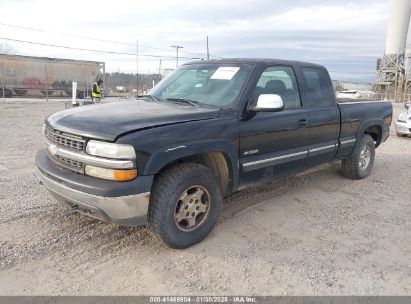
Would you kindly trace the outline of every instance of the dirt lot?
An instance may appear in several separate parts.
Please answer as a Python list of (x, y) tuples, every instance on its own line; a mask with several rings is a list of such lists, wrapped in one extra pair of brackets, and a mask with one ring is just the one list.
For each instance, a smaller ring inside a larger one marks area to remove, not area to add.
[[(42, 121), (46, 115), (64, 108), (63, 101), (9, 100), (0, 102), (0, 295), (160, 295), (216, 294), (223, 295), (243, 294), (258, 295), (411, 295), (411, 201), (410, 196), (411, 138), (398, 138), (393, 132), (386, 143), (378, 149), (374, 169), (370, 178), (359, 181), (346, 180), (338, 172), (339, 163), (328, 165), (288, 179), (281, 179), (254, 189), (243, 191), (226, 200), (221, 219), (215, 230), (204, 242), (186, 250), (172, 250), (161, 245), (143, 228), (125, 228), (91, 219), (60, 206), (39, 182), (34, 163), (34, 154), (42, 145)], [(395, 105), (396, 115), (403, 108)]]

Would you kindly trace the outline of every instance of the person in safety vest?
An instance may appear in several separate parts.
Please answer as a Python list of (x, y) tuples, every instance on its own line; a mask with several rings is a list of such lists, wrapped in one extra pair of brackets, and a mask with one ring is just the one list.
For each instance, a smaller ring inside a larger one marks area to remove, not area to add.
[(100, 103), (101, 101), (101, 95), (100, 86), (103, 82), (104, 81), (100, 79), (93, 83), (92, 90), (92, 99), (94, 103)]

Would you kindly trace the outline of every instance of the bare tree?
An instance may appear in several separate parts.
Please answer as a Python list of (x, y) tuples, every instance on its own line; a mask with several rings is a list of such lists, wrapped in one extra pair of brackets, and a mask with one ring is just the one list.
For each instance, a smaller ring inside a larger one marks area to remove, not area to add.
[(0, 43), (0, 54), (15, 54), (16, 52), (15, 53), (15, 48), (11, 45), (5, 42), (4, 41), (1, 45)]

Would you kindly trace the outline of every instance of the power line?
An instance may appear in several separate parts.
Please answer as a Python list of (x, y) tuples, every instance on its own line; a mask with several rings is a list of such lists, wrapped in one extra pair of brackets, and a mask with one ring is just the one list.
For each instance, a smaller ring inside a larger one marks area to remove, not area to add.
[[(6, 37), (0, 37), (0, 39), (21, 43), (24, 43), (38, 45), (51, 47), (68, 49), (72, 50), (76, 50), (92, 52), (103, 53), (111, 54), (124, 55), (134, 56), (138, 55), (136, 53), (120, 52), (111, 51), (105, 50), (90, 49), (80, 48), (73, 47), (60, 45), (50, 44), (38, 42), (28, 41), (24, 40), (14, 39)], [(162, 58), (166, 58), (173, 59), (176, 57), (160, 55), (148, 54), (139, 54), (139, 56), (143, 57)], [(181, 57), (179, 58), (188, 59), (201, 59), (203, 58), (189, 57)]]
[[(26, 30), (34, 31), (44, 33), (48, 33), (67, 36), (75, 38), (97, 41), (101, 42), (117, 44), (136, 47), (135, 46), (135, 45), (131, 43), (121, 42), (123, 41), (109, 40), (84, 36), (72, 34), (61, 32), (52, 31), (24, 26), (14, 25), (0, 22), (0, 25), (10, 27)], [(144, 45), (139, 45), (139, 47), (141, 47), (155, 50), (168, 51), (168, 49), (150, 46)], [(206, 56), (206, 54), (205, 53), (195, 52), (181, 51), (182, 53), (201, 56)], [(222, 58), (220, 57), (214, 56), (217, 58)]]
[(35, 31), (45, 33), (49, 33), (61, 35), (68, 36), (76, 38), (86, 39), (91, 40), (109, 43), (112, 43), (126, 45), (133, 45), (133, 44), (121, 42), (120, 41), (108, 40), (83, 36), (65, 33), (58, 32), (29, 27), (16, 25), (13, 25), (0, 22), (0, 25), (5, 26), (27, 30)]

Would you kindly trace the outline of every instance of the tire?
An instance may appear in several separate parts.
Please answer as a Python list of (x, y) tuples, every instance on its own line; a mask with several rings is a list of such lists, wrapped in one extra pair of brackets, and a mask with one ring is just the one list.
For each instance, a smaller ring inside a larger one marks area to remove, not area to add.
[(165, 171), (156, 179), (151, 196), (148, 214), (148, 225), (150, 229), (160, 241), (171, 248), (180, 249), (186, 248), (203, 240), (211, 231), (217, 222), (219, 217), (222, 205), (222, 195), (218, 180), (211, 170), (202, 165), (194, 163), (185, 163), (171, 167)]
[[(354, 151), (349, 159), (342, 160), (342, 166), (341, 171), (343, 176), (356, 180), (365, 178), (369, 176), (373, 166), (375, 155), (375, 146), (373, 138), (369, 134), (364, 134), (364, 135), (360, 142), (358, 142), (354, 150)], [(369, 151), (369, 156), (364, 158), (364, 155), (368, 154)]]
[(397, 136), (400, 137), (407, 137), (407, 134), (396, 133)]

